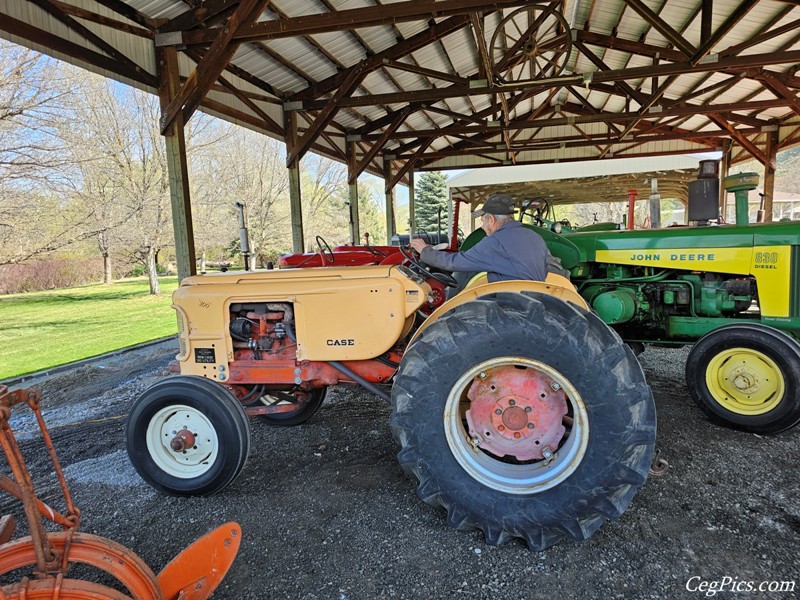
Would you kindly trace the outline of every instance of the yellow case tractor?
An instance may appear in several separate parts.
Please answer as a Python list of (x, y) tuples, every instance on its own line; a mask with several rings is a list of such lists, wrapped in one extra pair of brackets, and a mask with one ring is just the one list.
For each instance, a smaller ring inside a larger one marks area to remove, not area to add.
[(129, 457), (140, 475), (154, 488), (172, 495), (206, 495), (221, 491), (241, 473), (250, 449), (250, 415), (277, 426), (299, 425), (313, 415), (322, 402), (328, 385), (359, 384), (392, 403), (391, 424), (403, 469), (418, 479), (418, 495), (427, 503), (446, 508), (448, 524), (459, 529), (480, 528), (488, 543), (497, 544), (514, 537), (523, 538), (532, 549), (543, 549), (561, 540), (586, 540), (608, 519), (619, 517), (648, 476), (654, 450), (656, 419), (651, 391), (632, 351), (609, 326), (587, 309), (586, 302), (565, 279), (552, 275), (548, 282), (504, 282), (470, 287), (440, 307), (413, 333), (418, 309), (430, 302), (429, 272), (420, 264), (285, 270), (198, 276), (185, 279), (173, 297), (179, 325), (180, 375), (163, 379), (142, 394), (130, 411), (126, 432)]

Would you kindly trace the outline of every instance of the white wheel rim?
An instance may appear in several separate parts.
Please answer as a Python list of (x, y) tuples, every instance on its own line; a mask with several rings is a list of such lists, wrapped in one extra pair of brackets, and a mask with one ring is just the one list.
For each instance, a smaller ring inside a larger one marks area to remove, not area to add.
[[(182, 479), (194, 478), (202, 475), (212, 468), (217, 458), (219, 445), (216, 431), (210, 420), (201, 412), (195, 408), (184, 405), (170, 405), (160, 410), (151, 419), (146, 430), (146, 441), (149, 454), (157, 467), (170, 476)], [(173, 450), (170, 443), (182, 429), (191, 431), (195, 444), (180, 451)]]
[[(460, 466), (474, 479), (485, 486), (498, 491), (514, 494), (535, 494), (556, 486), (569, 477), (579, 466), (587, 450), (589, 437), (588, 415), (582, 397), (565, 376), (548, 365), (535, 360), (522, 357), (498, 357), (479, 364), (465, 372), (453, 386), (447, 399), (444, 412), (444, 429), (449, 448)], [(567, 396), (568, 406), (572, 408), (573, 425), (550, 462), (540, 461), (523, 464), (512, 464), (491, 456), (471, 444), (468, 431), (464, 425), (461, 404), (472, 381), (482, 372), (492, 368), (507, 365), (517, 365), (535, 369), (546, 374), (563, 388)]]

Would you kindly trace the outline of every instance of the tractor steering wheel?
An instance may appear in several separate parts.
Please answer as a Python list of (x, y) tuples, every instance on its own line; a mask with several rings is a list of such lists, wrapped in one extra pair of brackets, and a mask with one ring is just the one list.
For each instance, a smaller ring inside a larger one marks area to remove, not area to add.
[(318, 235), (315, 239), (319, 250), (319, 254), (323, 257), (328, 260), (329, 263), (333, 264), (335, 260), (334, 254), (329, 245), (325, 239)]
[(410, 247), (401, 245), (399, 248), (402, 255), (409, 263), (413, 271), (426, 278), (431, 278), (436, 280), (448, 287), (458, 287), (459, 283), (452, 275), (441, 272), (434, 272), (428, 269), (421, 261), (414, 257), (414, 252)]
[(521, 222), (525, 214), (529, 211), (533, 220), (540, 225), (544, 222), (544, 220), (551, 216), (552, 208), (549, 201), (543, 197), (534, 197), (526, 202), (520, 209), (519, 220)]

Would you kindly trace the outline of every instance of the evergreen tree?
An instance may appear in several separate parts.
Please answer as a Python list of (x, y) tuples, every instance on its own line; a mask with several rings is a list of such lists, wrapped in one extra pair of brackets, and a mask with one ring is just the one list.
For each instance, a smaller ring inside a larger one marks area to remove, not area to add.
[(447, 234), (447, 202), (448, 198), (447, 175), (442, 173), (429, 171), (424, 173), (416, 184), (415, 191), (415, 219), (417, 232), (436, 233), (439, 211), (441, 207), (441, 223), (442, 233)]

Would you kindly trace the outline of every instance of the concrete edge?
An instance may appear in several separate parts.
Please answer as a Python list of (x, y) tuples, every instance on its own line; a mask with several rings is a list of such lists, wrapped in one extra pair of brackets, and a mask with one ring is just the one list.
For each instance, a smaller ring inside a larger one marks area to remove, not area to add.
[(130, 346), (111, 352), (68, 363), (44, 370), (23, 375), (15, 378), (4, 380), (0, 380), (0, 385), (9, 387), (16, 386), (32, 379), (45, 378), (77, 368), (130, 352), (164, 343), (171, 340), (177, 340), (177, 335), (169, 336)]

